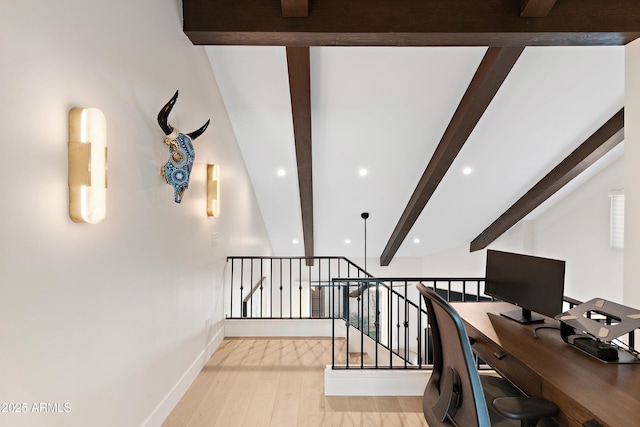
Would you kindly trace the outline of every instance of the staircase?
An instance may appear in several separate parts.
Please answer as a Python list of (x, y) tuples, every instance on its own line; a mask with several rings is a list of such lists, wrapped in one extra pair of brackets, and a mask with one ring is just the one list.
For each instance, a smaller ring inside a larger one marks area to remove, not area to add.
[[(421, 283), (434, 290), (448, 301), (476, 302), (490, 299), (483, 295), (484, 278), (375, 278), (345, 257), (290, 258), (276, 257), (228, 257), (225, 272), (225, 305), (227, 312), (224, 328), (224, 336), (302, 336), (325, 337), (332, 340), (332, 356), (325, 371), (325, 395), (421, 395), (429, 375), (432, 361), (430, 357), (430, 340), (426, 311), (415, 285)], [(564, 297), (570, 307), (580, 302)]]
[(335, 349), (336, 353), (335, 360), (337, 364), (347, 365), (347, 354), (348, 356), (348, 364), (353, 365), (357, 365), (361, 364), (367, 365), (371, 365), (371, 360), (367, 352), (362, 353), (358, 351), (354, 352), (346, 352), (346, 340), (343, 338), (335, 338)]
[[(390, 279), (373, 278), (369, 273), (345, 257), (228, 257), (225, 275), (227, 286), (227, 322), (230, 332), (238, 327), (233, 322), (239, 319), (246, 330), (243, 334), (279, 333), (289, 336), (293, 333), (314, 336), (332, 336), (335, 340), (344, 339), (347, 348), (335, 347), (332, 365), (334, 369), (366, 368), (370, 365), (378, 369), (398, 369), (428, 368), (428, 336), (426, 312), (415, 286), (419, 281), (436, 290), (447, 299), (458, 300), (479, 299), (481, 279), (394, 278)], [(367, 354), (356, 359), (348, 357), (347, 353)], [(275, 320), (288, 321), (281, 327)], [(304, 333), (303, 326), (309, 331)]]
[(446, 299), (478, 301), (483, 279), (375, 278), (345, 257), (292, 258), (274, 257), (228, 257), (225, 273), (226, 315), (224, 336), (315, 336), (332, 340), (332, 356), (325, 371), (325, 395), (407, 395), (422, 395), (430, 374), (429, 345), (427, 314), (415, 285), (420, 282), (437, 291)]

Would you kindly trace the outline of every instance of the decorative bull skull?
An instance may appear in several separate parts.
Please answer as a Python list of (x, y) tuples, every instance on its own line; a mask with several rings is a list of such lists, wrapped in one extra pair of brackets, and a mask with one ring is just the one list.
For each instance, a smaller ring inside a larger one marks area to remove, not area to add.
[(170, 156), (168, 161), (165, 165), (161, 167), (161, 175), (164, 177), (166, 182), (174, 187), (174, 201), (180, 204), (185, 189), (187, 189), (189, 184), (190, 174), (195, 158), (195, 153), (192, 142), (201, 135), (202, 135), (209, 125), (209, 120), (199, 129), (186, 135), (182, 133), (168, 124), (168, 117), (178, 97), (178, 90), (166, 105), (161, 110), (158, 115), (158, 123), (166, 136), (164, 140), (168, 147)]

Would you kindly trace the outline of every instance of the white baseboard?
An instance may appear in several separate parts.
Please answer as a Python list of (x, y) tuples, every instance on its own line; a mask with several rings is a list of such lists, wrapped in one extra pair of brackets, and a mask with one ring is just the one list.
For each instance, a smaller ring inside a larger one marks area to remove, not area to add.
[(218, 347), (224, 338), (224, 328), (221, 328), (214, 336), (196, 358), (186, 371), (150, 415), (142, 424), (143, 427), (160, 427), (184, 395), (213, 353)]
[(333, 369), (328, 364), (325, 370), (325, 396), (422, 396), (432, 370), (409, 370), (397, 369), (393, 370), (375, 369)]

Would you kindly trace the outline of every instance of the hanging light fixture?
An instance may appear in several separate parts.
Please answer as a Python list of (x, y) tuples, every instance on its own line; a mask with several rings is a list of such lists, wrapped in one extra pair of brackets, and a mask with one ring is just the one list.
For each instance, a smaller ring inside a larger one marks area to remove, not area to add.
[(367, 234), (366, 221), (369, 217), (369, 213), (364, 211), (361, 215), (361, 217), (364, 221), (364, 269), (366, 273), (367, 271)]
[[(361, 217), (364, 221), (364, 270), (368, 275), (367, 268), (367, 239), (366, 220), (370, 217), (368, 212), (361, 213)], [(368, 288), (368, 283), (362, 282), (356, 290), (352, 291), (349, 295), (351, 297), (357, 297), (359, 301), (360, 296), (364, 290)]]

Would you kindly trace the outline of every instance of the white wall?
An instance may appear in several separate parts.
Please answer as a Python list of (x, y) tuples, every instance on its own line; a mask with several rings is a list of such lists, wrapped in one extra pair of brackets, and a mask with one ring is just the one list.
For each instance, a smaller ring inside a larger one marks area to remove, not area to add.
[[(484, 277), (485, 251), (469, 252), (469, 245), (460, 247), (422, 257), (394, 257), (388, 266), (380, 266), (380, 258), (367, 258), (367, 269), (373, 276), (386, 278), (417, 277), (427, 277), (431, 278), (444, 277)], [(349, 258), (357, 265), (364, 268), (364, 258)]]
[(623, 251), (609, 248), (610, 195), (611, 191), (624, 189), (624, 158), (620, 158), (535, 220), (534, 233), (534, 255), (566, 260), (565, 283), (565, 295), (584, 301), (598, 297), (622, 303), (623, 267)]
[[(366, 270), (375, 277), (383, 277), (387, 278), (398, 277), (422, 277), (422, 258), (418, 257), (394, 257), (388, 266), (380, 266), (380, 257), (367, 257)], [(365, 269), (365, 262), (364, 257), (350, 257), (349, 259), (361, 268)]]
[[(204, 49), (192, 45), (182, 32), (181, 0), (113, 0), (106, 2), (63, 0), (53, 2), (0, 0), (0, 81), (2, 129), (3, 185), (0, 219), (0, 402), (26, 403), (29, 412), (38, 403), (59, 404), (48, 407), (68, 413), (0, 414), (0, 426), (134, 426), (159, 424), (223, 334), (223, 271), (227, 254), (270, 255), (270, 245), (240, 153)], [(79, 105), (101, 108), (108, 120), (109, 176), (107, 218), (99, 225), (74, 224), (68, 217), (67, 163), (68, 109)], [(173, 202), (173, 191), (160, 177), (159, 168), (167, 159), (167, 150), (155, 116), (178, 88), (181, 94), (170, 118), (171, 124), (188, 133), (212, 118), (208, 131), (196, 141), (197, 156), (190, 185), (180, 206)], [(205, 163), (220, 163), (222, 175), (222, 217), (207, 218), (205, 207)], [(218, 233), (217, 245), (212, 245), (212, 233)]]

